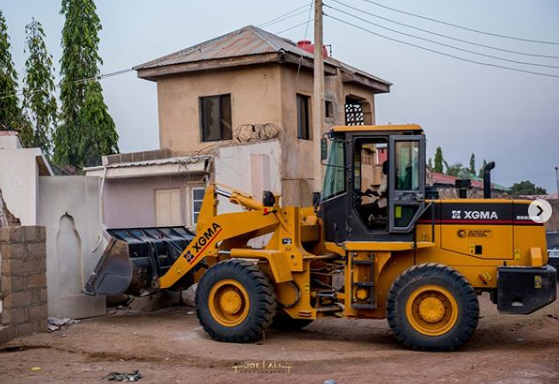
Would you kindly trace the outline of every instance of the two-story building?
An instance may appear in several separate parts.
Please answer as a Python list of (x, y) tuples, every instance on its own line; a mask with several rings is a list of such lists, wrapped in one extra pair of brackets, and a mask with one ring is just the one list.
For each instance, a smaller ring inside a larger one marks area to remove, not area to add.
[[(314, 158), (313, 141), (321, 138), (313, 137), (313, 59), (314, 47), (310, 41), (293, 42), (253, 26), (249, 26), (135, 67), (139, 78), (155, 82), (157, 86), (160, 150), (169, 151), (172, 158), (206, 155), (212, 156), (213, 162), (209, 171), (214, 180), (259, 196), (262, 190), (271, 190), (282, 194), (283, 204), (310, 205), (313, 185), (314, 167), (320, 166), (320, 160)], [(323, 47), (325, 83), (325, 107), (324, 130), (334, 125), (362, 125), (375, 123), (375, 95), (389, 92), (391, 83), (335, 59)], [(182, 220), (177, 219), (172, 222), (193, 227), (195, 223), (192, 190), (186, 185), (174, 194), (150, 192), (153, 196), (173, 196), (174, 202), (154, 201), (155, 207), (180, 207)], [(134, 180), (121, 179), (107, 179), (104, 192), (110, 194), (111, 188), (118, 189), (117, 183), (126, 183), (126, 189), (134, 188)], [(146, 189), (146, 180), (137, 180), (139, 189)], [(176, 180), (185, 180), (184, 171)], [(108, 171), (115, 173), (116, 164)], [(123, 163), (122, 167), (129, 167), (131, 163)], [(157, 212), (153, 212), (154, 224)]]

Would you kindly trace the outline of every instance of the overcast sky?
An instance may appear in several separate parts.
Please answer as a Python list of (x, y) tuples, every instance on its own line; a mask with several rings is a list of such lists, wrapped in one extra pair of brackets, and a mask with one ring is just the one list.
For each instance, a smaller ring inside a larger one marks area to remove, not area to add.
[[(559, 78), (538, 76), (468, 63), (383, 39), (326, 17), (324, 39), (326, 44), (332, 44), (334, 57), (392, 82), (392, 92), (377, 96), (377, 124), (419, 123), (427, 132), (429, 157), (440, 144), (449, 163), (460, 162), (467, 164), (471, 153), (476, 153), (479, 167), (483, 158), (495, 161), (494, 181), (508, 186), (517, 181), (529, 179), (552, 192), (556, 192), (555, 165), (559, 166)], [(306, 0), (258, 1), (207, 0), (203, 1), (167, 0), (96, 0), (98, 12), (102, 22), (100, 53), (104, 61), (102, 73), (122, 70), (251, 24), (258, 25), (310, 2)], [(559, 42), (559, 2), (555, 0), (391, 0), (375, 0), (380, 4), (480, 30), (537, 40)], [(131, 73), (102, 80), (106, 102), (118, 128), (121, 151), (128, 152), (159, 148), (156, 83), (138, 79)], [(61, 52), (60, 38), (64, 20), (59, 14), (60, 0), (0, 0), (0, 6), (7, 21), (13, 55), (22, 85), (24, 62), (24, 26), (34, 17), (43, 23), (47, 37), (47, 45), (56, 62), (57, 82)], [(386, 18), (461, 39), (521, 52), (559, 57), (559, 45), (529, 43), (488, 36), (449, 27), (388, 10), (360, 0), (337, 0)], [(478, 56), (406, 37), (369, 25), (325, 7), (325, 12), (385, 35), (472, 60), (558, 75), (559, 69), (517, 64)], [(463, 48), (509, 59), (559, 67), (559, 60), (517, 55), (458, 43), (389, 23), (361, 13), (361, 17), (382, 25)], [(264, 29), (275, 33), (308, 20), (304, 13)], [(305, 36), (305, 25), (280, 34), (297, 42)], [(326, 4), (342, 9), (342, 5), (326, 0)], [(311, 24), (308, 37), (313, 38)]]

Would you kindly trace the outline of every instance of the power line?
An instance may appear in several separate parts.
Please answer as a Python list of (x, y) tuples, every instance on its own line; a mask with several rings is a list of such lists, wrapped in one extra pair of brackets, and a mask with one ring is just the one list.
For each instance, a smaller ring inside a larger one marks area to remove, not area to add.
[[(67, 83), (70, 84), (78, 84), (88, 82), (94, 80), (101, 80), (107, 78), (116, 76), (133, 71), (133, 69), (125, 69), (123, 70), (117, 71), (109, 73), (82, 79), (75, 80)], [(6, 93), (0, 94), (0, 100), (5, 98), (21, 96), (27, 94), (32, 94), (44, 91), (44, 89), (40, 88), (25, 91), (22, 89), (15, 93)], [(55, 88), (59, 88), (63, 82), (61, 81), (57, 84), (55, 84)]]
[(271, 26), (284, 21), (291, 18), (298, 16), (307, 12), (307, 10), (305, 9), (301, 11), (277, 20), (276, 20), (273, 22), (268, 23), (261, 28), (267, 28)]
[(270, 25), (272, 24), (270, 23), (274, 23), (278, 20), (302, 9), (307, 7), (308, 5), (309, 4), (305, 4), (294, 9), (293, 10), (276, 17), (276, 18), (270, 20), (259, 25), (258, 26), (259, 28), (263, 28)]
[(513, 40), (536, 43), (554, 45), (559, 45), (559, 42), (537, 40), (510, 36), (489, 32), (475, 29), (456, 24), (435, 19), (424, 16), (419, 15), (390, 7), (376, 2), (371, 0), (361, 0), (389, 10), (400, 13), (430, 21), (449, 26), (473, 32), (493, 36)]
[[(383, 20), (399, 25), (444, 38), (456, 41), (463, 43), (500, 51), (520, 55), (534, 57), (546, 58), (553, 59), (559, 59), (559, 56), (547, 55), (531, 53), (524, 52), (506, 49), (474, 42), (450, 36), (414, 26), (412, 25), (400, 22), (384, 17), (368, 12), (360, 8), (354, 7), (337, 0), (331, 0), (336, 3), (337, 3), (346, 7)], [(367, 0), (360, 0), (365, 1)]]
[(273, 34), (280, 34), (291, 30), (306, 24), (308, 24), (313, 21), (314, 21), (314, 17), (313, 19), (308, 20), (299, 24), (293, 26), (289, 28), (285, 29), (281, 31), (276, 32)]
[(504, 69), (506, 70), (531, 74), (536, 75), (550, 77), (559, 78), (559, 75), (555, 75), (551, 74), (515, 68), (503, 66), (496, 64), (489, 63), (472, 60), (449, 54), (425, 47), (421, 46), (411, 43), (386, 36), (370, 30), (353, 23), (345, 21), (325, 13), (324, 15), (330, 18), (342, 23), (353, 27), (377, 36), (388, 40), (396, 42), (423, 50), (438, 54), (444, 56), (471, 63), (480, 65), (487, 66)]
[(439, 42), (438, 41), (421, 37), (415, 35), (389, 28), (352, 14), (353, 13), (346, 12), (340, 9), (324, 4), (327, 7), (336, 11), (352, 17), (367, 23), (386, 30), (406, 36), (442, 46), (475, 55), (508, 62), (524, 65), (528, 65), (540, 67), (549, 68), (559, 69), (559, 66), (520, 61), (482, 53), (458, 47), (452, 45)]

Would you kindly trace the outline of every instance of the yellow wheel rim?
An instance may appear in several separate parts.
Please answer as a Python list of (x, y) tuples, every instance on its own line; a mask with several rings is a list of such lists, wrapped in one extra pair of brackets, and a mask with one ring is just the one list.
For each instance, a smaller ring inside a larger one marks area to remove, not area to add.
[(213, 286), (210, 292), (208, 302), (209, 309), (212, 316), (218, 323), (224, 326), (233, 327), (242, 323), (248, 315), (250, 302), (248, 294), (245, 288), (238, 281), (230, 279), (226, 279), (218, 282)]
[(458, 306), (456, 301), (452, 294), (446, 289), (436, 285), (428, 285), (417, 289), (411, 294), (406, 303), (406, 316), (411, 326), (419, 333), (429, 336), (439, 336), (444, 334), (453, 328), (457, 321), (458, 317)]

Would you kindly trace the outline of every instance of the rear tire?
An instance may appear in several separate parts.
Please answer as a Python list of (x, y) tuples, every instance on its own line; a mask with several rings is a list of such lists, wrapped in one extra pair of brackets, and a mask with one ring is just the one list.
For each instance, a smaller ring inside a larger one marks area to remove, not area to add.
[(393, 283), (388, 296), (387, 305), (387, 314), (388, 322), (396, 337), (402, 344), (414, 350), (431, 351), (455, 351), (468, 341), (477, 326), (479, 315), (479, 305), (476, 293), (473, 288), (463, 276), (456, 271), (444, 265), (431, 263), (413, 266), (401, 274)]
[(272, 285), (267, 277), (260, 268), (253, 263), (237, 259), (231, 259), (218, 263), (205, 272), (198, 285), (196, 292), (196, 308), (197, 316), (203, 328), (214, 340), (226, 342), (243, 343), (252, 342), (261, 338), (272, 322), (276, 314), (276, 296)]

